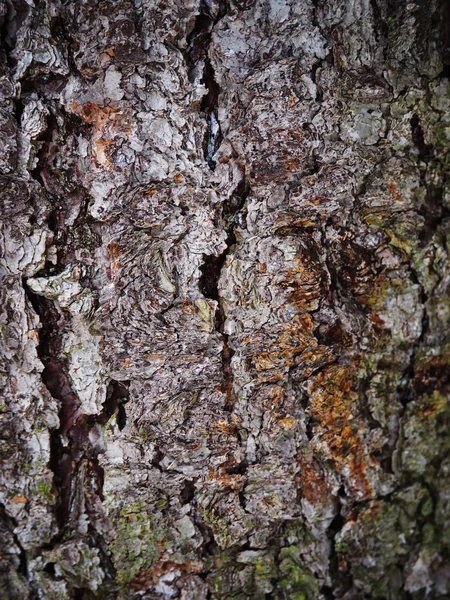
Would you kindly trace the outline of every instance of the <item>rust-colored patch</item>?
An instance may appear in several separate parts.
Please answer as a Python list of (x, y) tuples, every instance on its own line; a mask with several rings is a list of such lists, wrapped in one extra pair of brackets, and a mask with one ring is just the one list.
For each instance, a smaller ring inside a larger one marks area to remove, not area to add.
[(440, 414), (448, 410), (448, 400), (447, 395), (443, 395), (436, 391), (435, 391), (430, 395), (425, 396), (421, 403), (417, 412), (419, 417), (429, 418)]
[(306, 202), (314, 206), (317, 206), (323, 203), (328, 202), (329, 202), (329, 199), (325, 197), (316, 195), (312, 195), (312, 196), (306, 198)]
[(289, 300), (299, 313), (305, 312), (316, 309), (315, 302), (321, 297), (322, 287), (322, 280), (324, 276), (322, 266), (313, 260), (306, 250), (295, 258), (293, 267), (286, 271), (283, 281), (280, 283), (281, 287), (287, 289)]
[(107, 167), (111, 167), (112, 165), (111, 161), (107, 158), (106, 152), (110, 146), (114, 144), (114, 141), (110, 139), (104, 140), (106, 139), (99, 139), (94, 142), (94, 153), (99, 163)]
[(228, 423), (225, 421), (218, 421), (213, 424), (213, 426), (223, 433), (227, 434), (228, 435), (235, 435), (236, 433), (236, 426), (237, 425)]
[(144, 195), (148, 197), (153, 196), (157, 193), (157, 187), (153, 185), (151, 186), (145, 190)]
[(25, 504), (28, 502), (28, 498), (24, 497), (26, 496), (20, 495), (22, 496), (17, 496), (12, 499), (12, 503), (15, 504)]
[(336, 357), (330, 349), (326, 346), (321, 345), (314, 347), (309, 347), (299, 356), (295, 360), (297, 367), (295, 373), (296, 380), (306, 379), (312, 375), (316, 371), (328, 364), (330, 364), (336, 361)]
[(29, 338), (36, 342), (39, 342), (39, 336), (38, 331), (33, 329), (34, 330), (30, 330), (28, 333)]
[(437, 390), (443, 393), (448, 393), (450, 386), (450, 353), (445, 353), (437, 355), (422, 357), (418, 355), (415, 362), (415, 374), (413, 384), (415, 391), (420, 394), (434, 390)]
[(115, 242), (111, 242), (108, 247), (110, 258), (110, 266), (107, 273), (111, 281), (115, 279), (118, 272), (122, 266), (119, 260), (119, 257), (121, 253), (121, 249), (119, 245)]
[(337, 471), (348, 470), (350, 476), (349, 485), (357, 489), (366, 499), (372, 496), (372, 490), (366, 474), (367, 460), (364, 443), (359, 432), (361, 425), (355, 417), (354, 408), (358, 396), (352, 389), (356, 374), (353, 368), (343, 365), (333, 365), (327, 367), (314, 378), (311, 390), (311, 398), (310, 409), (311, 415), (317, 424), (316, 429), (322, 443), (326, 444)]
[(290, 417), (284, 417), (286, 418), (279, 419), (277, 422), (278, 426), (283, 429), (283, 430), (288, 431), (292, 430), (295, 426), (297, 422), (296, 418)]
[(389, 185), (389, 191), (394, 199), (395, 201), (400, 203), (404, 202), (404, 199), (398, 190), (397, 186), (394, 182), (390, 182)]
[(342, 573), (346, 573), (348, 570), (348, 566), (346, 561), (343, 555), (339, 554), (338, 555), (338, 570)]
[(284, 396), (284, 392), (282, 386), (274, 385), (269, 388), (268, 392), (268, 397), (270, 401), (270, 405), (269, 410), (275, 410), (281, 406), (283, 402)]
[(143, 569), (136, 574), (130, 584), (133, 589), (137, 591), (144, 591), (151, 586), (157, 584), (161, 577), (167, 573), (174, 572), (175, 577), (201, 572), (203, 567), (199, 564), (189, 562), (181, 563), (177, 563), (173, 561), (165, 559), (160, 559), (154, 566), (152, 569)]
[(231, 468), (226, 464), (220, 466), (217, 470), (213, 470), (209, 472), (206, 481), (212, 483), (218, 483), (220, 487), (228, 488), (234, 491), (242, 491), (247, 480), (246, 476), (239, 474), (230, 474), (225, 470)]
[(297, 462), (300, 467), (300, 487), (302, 495), (305, 499), (312, 503), (325, 502), (331, 497), (331, 490), (324, 473), (321, 467), (316, 462), (308, 460), (305, 456), (300, 456)]
[(301, 352), (303, 348), (299, 346), (299, 347), (282, 350), (278, 350), (270, 352), (265, 352), (252, 355), (253, 363), (256, 371), (264, 371), (278, 368), (278, 366), (287, 365), (289, 366), (293, 364), (293, 357)]
[(289, 323), (284, 323), (276, 338), (270, 345), (270, 351), (264, 351), (268, 344), (263, 342), (261, 335), (257, 332), (252, 339), (245, 340), (248, 345), (246, 356), (249, 371), (261, 382), (273, 382), (278, 381), (284, 377), (284, 372), (294, 365), (295, 357), (300, 354), (308, 347), (318, 345), (314, 335), (314, 324), (311, 317), (307, 312), (296, 315)]
[(118, 112), (117, 109), (107, 106), (101, 106), (95, 103), (88, 102), (81, 105), (75, 102), (69, 108), (80, 117), (84, 122), (98, 126), (106, 122)]
[(128, 138), (126, 131), (131, 132), (126, 122), (123, 111), (109, 106), (101, 106), (95, 103), (88, 102), (80, 105), (76, 101), (71, 105), (70, 109), (81, 118), (84, 122), (93, 126), (92, 137), (92, 150), (93, 156), (97, 163), (107, 168), (111, 168), (112, 164), (106, 153), (109, 147), (114, 145), (118, 133), (122, 142), (124, 134)]

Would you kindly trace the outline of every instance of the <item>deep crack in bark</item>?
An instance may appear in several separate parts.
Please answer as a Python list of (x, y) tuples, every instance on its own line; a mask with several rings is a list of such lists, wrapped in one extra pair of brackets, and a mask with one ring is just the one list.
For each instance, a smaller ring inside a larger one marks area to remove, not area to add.
[(224, 17), (227, 11), (226, 3), (221, 3), (217, 14), (214, 19), (207, 3), (203, 0), (194, 26), (187, 38), (187, 48), (184, 53), (185, 60), (189, 70), (189, 78), (195, 77), (198, 64), (203, 61), (202, 80), (208, 92), (203, 96), (200, 109), (204, 113), (207, 125), (203, 146), (204, 158), (210, 168), (213, 172), (216, 167), (215, 154), (221, 143), (223, 138), (218, 117), (218, 99), (220, 92), (220, 88), (215, 78), (214, 70), (208, 52), (214, 26)]
[[(103, 452), (102, 445), (94, 441), (101, 439), (101, 430), (112, 416), (116, 415), (119, 431), (126, 425), (126, 413), (124, 405), (129, 399), (128, 382), (110, 381), (102, 411), (96, 415), (82, 414), (82, 404), (71, 383), (61, 353), (64, 330), (71, 328), (72, 320), (70, 313), (60, 308), (52, 301), (33, 292), (23, 280), (23, 286), (27, 297), (40, 319), (39, 338), (37, 353), (44, 366), (41, 377), (50, 395), (60, 402), (59, 419), (59, 429), (50, 431), (50, 457), (49, 466), (54, 474), (54, 482), (58, 496), (55, 513), (59, 526), (59, 531), (51, 544), (57, 543), (67, 531), (77, 531), (76, 522), (79, 517), (76, 504), (78, 498), (82, 498), (89, 521), (89, 531), (99, 549), (107, 579), (115, 580), (115, 568), (109, 556), (106, 542), (95, 526), (95, 521), (98, 517), (95, 497), (102, 503), (104, 474), (98, 459), (99, 452)], [(47, 128), (40, 136), (41, 147), (37, 154), (37, 165), (30, 175), (46, 192), (51, 201), (53, 208), (48, 217), (48, 226), (58, 242), (57, 264), (47, 263), (41, 276), (62, 272), (69, 262), (67, 255), (67, 228), (63, 215), (58, 215), (64, 204), (47, 189), (52, 179), (51, 165), (57, 151), (55, 140), (58, 135), (58, 124), (54, 115), (50, 113), (47, 120)], [(74, 229), (84, 223), (87, 205), (85, 201), (74, 224)]]
[(222, 220), (224, 228), (227, 233), (226, 243), (227, 247), (219, 256), (204, 256), (204, 264), (200, 267), (201, 275), (199, 283), (200, 289), (205, 296), (218, 302), (215, 318), (215, 328), (222, 336), (223, 343), (222, 360), (222, 367), (224, 379), (223, 390), (227, 397), (225, 409), (229, 411), (233, 409), (236, 399), (233, 387), (233, 375), (231, 363), (234, 352), (229, 343), (229, 335), (224, 332), (225, 317), (218, 288), (218, 284), (224, 264), (236, 242), (235, 226), (242, 224), (240, 220), (244, 218), (244, 207), (250, 191), (250, 187), (244, 173), (243, 179), (234, 192), (222, 208)]

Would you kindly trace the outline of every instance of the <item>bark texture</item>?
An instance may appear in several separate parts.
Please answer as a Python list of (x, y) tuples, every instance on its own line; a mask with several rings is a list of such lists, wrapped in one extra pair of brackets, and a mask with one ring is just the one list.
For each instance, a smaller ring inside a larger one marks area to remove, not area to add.
[(1, 599), (164, 599), (417, 600), (450, 598), (450, 298), (450, 14), (447, 0), (38, 0), (0, 0), (2, 44), (0, 54), (0, 250), (2, 359), (1, 364), (0, 593)]

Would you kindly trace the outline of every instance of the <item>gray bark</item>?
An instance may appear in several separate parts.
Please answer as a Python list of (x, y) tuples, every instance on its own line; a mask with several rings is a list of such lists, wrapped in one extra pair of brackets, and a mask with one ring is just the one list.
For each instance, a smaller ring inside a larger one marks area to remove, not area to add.
[(450, 598), (450, 420), (449, 393), (450, 339), (450, 179), (450, 11), (446, 0), (224, 0), (0, 0), (2, 44), (0, 54), (0, 233), (1, 322), (0, 493), (0, 597), (6, 599), (127, 598), (347, 600), (378, 598), (397, 600)]

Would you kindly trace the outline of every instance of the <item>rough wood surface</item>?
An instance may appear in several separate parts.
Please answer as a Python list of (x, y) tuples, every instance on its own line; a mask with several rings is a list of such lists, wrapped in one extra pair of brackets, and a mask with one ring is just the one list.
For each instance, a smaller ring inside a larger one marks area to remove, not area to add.
[(450, 295), (450, 11), (447, 0), (77, 0), (0, 0), (0, 198), (1, 358), (0, 595), (2, 599), (163, 599), (418, 600), (450, 598)]

